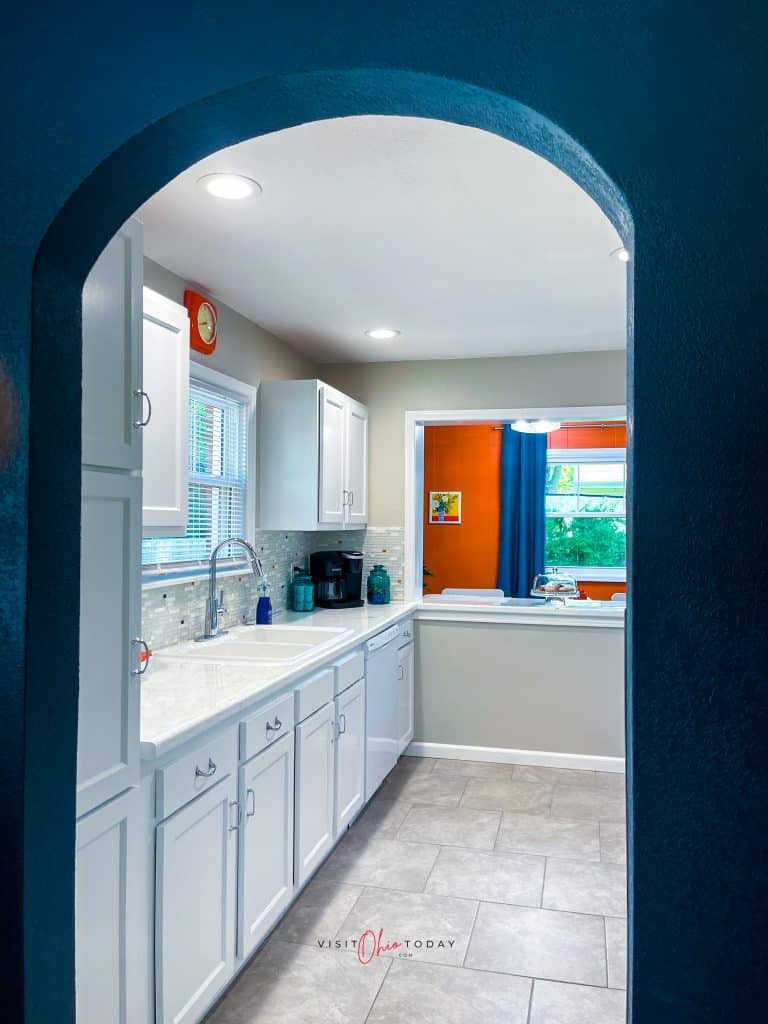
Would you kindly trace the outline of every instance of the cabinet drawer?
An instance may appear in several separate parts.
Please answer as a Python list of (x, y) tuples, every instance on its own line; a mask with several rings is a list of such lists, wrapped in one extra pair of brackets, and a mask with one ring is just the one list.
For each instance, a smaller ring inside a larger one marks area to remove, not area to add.
[(365, 664), (363, 651), (359, 650), (351, 653), (334, 664), (335, 679), (334, 684), (334, 696), (339, 694), (363, 677), (365, 672)]
[(289, 693), (267, 705), (251, 716), (240, 723), (240, 761), (246, 761), (278, 739), (292, 731), (294, 726), (293, 703), (293, 694)]
[(414, 636), (414, 623), (413, 619), (409, 619), (402, 623), (398, 643), (398, 650), (413, 642)]
[(178, 760), (157, 772), (156, 810), (158, 819), (164, 819), (233, 772), (236, 766), (236, 739), (234, 726), (220, 732)]
[(323, 670), (312, 676), (295, 689), (295, 719), (297, 723), (301, 722), (331, 700), (334, 694), (334, 671), (331, 667)]

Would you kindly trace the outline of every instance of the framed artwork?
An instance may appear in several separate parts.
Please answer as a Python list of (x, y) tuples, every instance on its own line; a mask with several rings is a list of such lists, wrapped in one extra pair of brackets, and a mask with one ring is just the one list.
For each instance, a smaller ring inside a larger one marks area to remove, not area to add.
[(462, 491), (444, 491), (442, 492), (429, 492), (429, 524), (461, 524), (461, 509)]

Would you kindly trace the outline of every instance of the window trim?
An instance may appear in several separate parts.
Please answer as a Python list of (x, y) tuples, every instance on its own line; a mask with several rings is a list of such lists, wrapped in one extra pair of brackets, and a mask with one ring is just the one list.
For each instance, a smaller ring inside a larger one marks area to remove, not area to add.
[[(257, 388), (244, 382), (196, 361), (191, 361), (189, 375), (190, 384), (196, 381), (203, 385), (209, 385), (235, 395), (245, 400), (246, 410), (246, 430), (248, 451), (244, 508), (245, 512), (245, 522), (244, 539), (250, 543), (254, 543), (256, 528), (257, 461), (256, 441), (257, 421)], [(152, 563), (141, 566), (143, 587), (150, 588), (166, 585), (174, 585), (199, 579), (208, 573), (207, 561)], [(241, 574), (246, 568), (246, 561), (232, 557), (220, 560), (219, 576)], [(189, 485), (189, 471), (187, 477)]]
[[(627, 457), (626, 448), (562, 449), (547, 449), (547, 465), (568, 464), (588, 462), (599, 463), (622, 463), (626, 466)], [(573, 576), (580, 582), (626, 582), (626, 567), (594, 566), (570, 566), (557, 564), (557, 568)], [(575, 513), (569, 517), (548, 513), (545, 518), (620, 518), (606, 513)], [(626, 522), (626, 505), (623, 518)], [(548, 565), (547, 568), (555, 568)]]

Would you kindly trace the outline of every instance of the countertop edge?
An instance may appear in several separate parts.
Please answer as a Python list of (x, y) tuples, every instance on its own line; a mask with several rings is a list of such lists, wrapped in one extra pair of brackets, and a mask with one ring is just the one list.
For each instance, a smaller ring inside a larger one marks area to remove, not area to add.
[(415, 613), (416, 621), (430, 621), (490, 623), (500, 625), (531, 625), (544, 628), (561, 627), (625, 629), (625, 611), (605, 612), (569, 608), (537, 611), (522, 607), (465, 605), (455, 604), (441, 606), (437, 604), (419, 604)]

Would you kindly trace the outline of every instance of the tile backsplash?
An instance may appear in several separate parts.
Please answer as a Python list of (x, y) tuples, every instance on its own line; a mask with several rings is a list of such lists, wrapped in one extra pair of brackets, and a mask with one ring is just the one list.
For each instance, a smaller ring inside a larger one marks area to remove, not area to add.
[[(374, 563), (382, 563), (390, 574), (392, 600), (403, 600), (404, 532), (402, 528), (369, 527), (365, 530), (337, 532), (295, 532), (257, 531), (254, 546), (261, 556), (270, 584), (274, 615), (285, 611), (291, 567), (295, 564), (305, 565), (311, 551), (336, 548), (362, 550), (365, 556), (363, 566), (363, 597), (367, 575)], [(193, 581), (157, 583), (144, 587), (142, 594), (142, 634), (153, 650), (192, 639), (201, 634), (207, 593), (207, 578), (202, 577)], [(257, 598), (257, 582), (250, 572), (219, 577), (218, 587), (224, 593), (224, 606), (228, 612), (225, 623), (236, 624), (254, 617)]]

